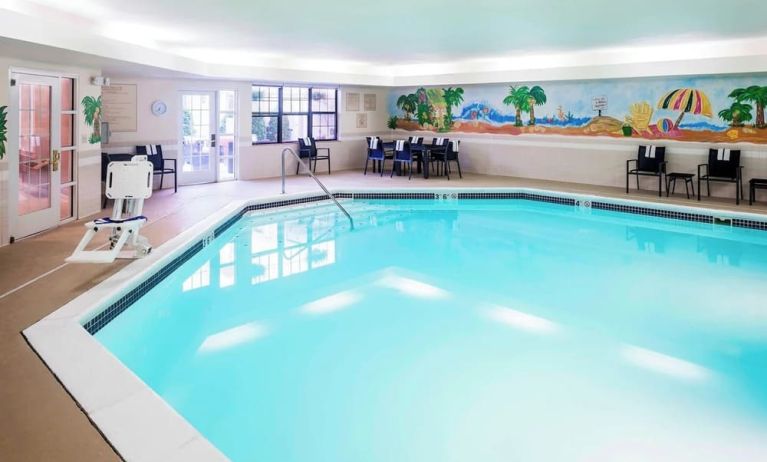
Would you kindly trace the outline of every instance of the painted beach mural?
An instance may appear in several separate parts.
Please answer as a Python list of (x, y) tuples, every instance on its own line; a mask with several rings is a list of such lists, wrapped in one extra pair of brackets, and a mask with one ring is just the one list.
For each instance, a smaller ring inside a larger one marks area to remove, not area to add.
[(560, 82), (427, 87), (394, 89), (389, 98), (389, 111), (396, 119), (397, 128), (408, 130), (425, 130), (438, 132), (481, 133), (514, 135), (531, 134), (547, 135), (633, 137), (653, 140), (658, 139), (705, 142), (746, 142), (767, 144), (767, 124), (764, 119), (767, 102), (767, 75), (682, 78), (658, 78)]

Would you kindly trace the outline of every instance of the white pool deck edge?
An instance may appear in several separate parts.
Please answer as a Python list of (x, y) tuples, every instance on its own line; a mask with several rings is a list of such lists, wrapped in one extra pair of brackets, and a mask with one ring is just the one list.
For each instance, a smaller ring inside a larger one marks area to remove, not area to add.
[[(149, 276), (169, 263), (191, 246), (249, 205), (316, 196), (322, 192), (314, 192), (272, 196), (251, 200), (236, 201), (153, 250), (147, 257), (133, 262), (112, 276), (23, 331), (29, 343), (121, 457), (129, 461), (225, 461), (229, 459), (128, 368), (124, 365), (82, 327), (85, 322), (117, 300)], [(740, 218), (766, 222), (766, 215), (626, 199), (532, 188), (337, 188), (331, 193), (460, 193), (464, 192), (527, 193), (575, 199), (581, 201), (598, 201), (686, 213), (698, 213), (723, 218)], [(275, 209), (262, 209), (265, 214)], [(318, 203), (308, 203), (301, 206), (310, 206)]]

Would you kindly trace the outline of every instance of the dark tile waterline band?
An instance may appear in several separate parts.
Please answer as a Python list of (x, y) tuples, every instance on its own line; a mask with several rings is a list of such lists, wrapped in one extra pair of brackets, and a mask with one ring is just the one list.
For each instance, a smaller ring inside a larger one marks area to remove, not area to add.
[[(447, 199), (464, 200), (481, 199), (526, 200), (560, 204), (570, 206), (584, 206), (602, 210), (712, 224), (718, 223), (718, 218), (713, 214), (683, 212), (654, 208), (649, 204), (641, 206), (620, 204), (595, 200), (582, 202), (577, 199), (539, 193), (519, 192), (461, 192), (457, 193), (437, 192), (403, 192), (397, 193), (367, 192), (357, 193), (341, 192), (334, 195), (338, 198), (351, 199), (409, 199), (432, 200)], [(123, 312), (135, 302), (203, 248), (207, 237), (203, 237), (180, 255), (148, 277), (115, 302), (82, 325), (92, 336)], [(218, 237), (248, 212), (323, 201), (329, 198), (325, 195), (315, 195), (299, 198), (273, 201), (246, 206), (232, 217), (214, 229), (213, 238)], [(737, 218), (732, 218), (729, 222), (734, 227), (767, 231), (767, 221), (760, 221)]]

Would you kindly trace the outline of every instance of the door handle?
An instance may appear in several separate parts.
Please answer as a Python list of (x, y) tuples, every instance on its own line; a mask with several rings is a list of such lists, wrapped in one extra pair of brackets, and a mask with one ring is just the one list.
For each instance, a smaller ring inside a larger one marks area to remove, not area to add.
[(210, 135), (211, 147), (216, 147), (216, 136), (215, 134), (212, 134)]
[(61, 158), (61, 154), (59, 150), (52, 150), (51, 157), (51, 167), (52, 171), (58, 171), (59, 169), (59, 163)]

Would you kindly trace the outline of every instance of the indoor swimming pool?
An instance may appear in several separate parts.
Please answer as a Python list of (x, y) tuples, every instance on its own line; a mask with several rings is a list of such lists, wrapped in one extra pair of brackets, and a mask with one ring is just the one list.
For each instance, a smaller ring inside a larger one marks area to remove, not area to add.
[(114, 318), (90, 330), (97, 340), (232, 461), (294, 462), (639, 461), (701, 462), (731, 460), (767, 460), (767, 231), (598, 209), (587, 203), (558, 200), (458, 199), (348, 199), (343, 202), (356, 222), (354, 231), (336, 207), (323, 202), (298, 208), (250, 212), (235, 221)]

